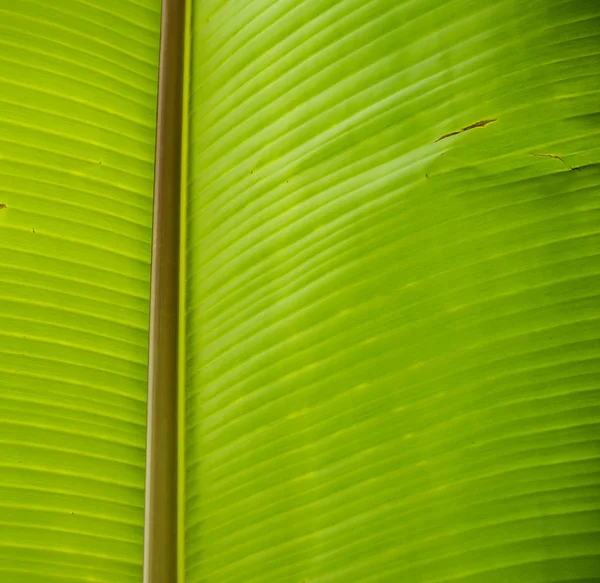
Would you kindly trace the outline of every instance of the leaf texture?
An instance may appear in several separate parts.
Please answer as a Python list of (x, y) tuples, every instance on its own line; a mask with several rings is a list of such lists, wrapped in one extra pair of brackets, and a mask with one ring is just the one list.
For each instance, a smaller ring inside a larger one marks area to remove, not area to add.
[(148, 307), (150, 269), (153, 167), (160, 14), (160, 0), (0, 0), (0, 272), (0, 580), (12, 583), (91, 581), (112, 583), (141, 581), (142, 567)]
[(186, 555), (188, 583), (381, 583), (597, 582), (600, 571), (599, 357), (600, 205), (599, 93), (600, 5), (592, 0), (452, 0), (295, 0), (235, 2), (202, 0), (194, 6), (190, 102)]

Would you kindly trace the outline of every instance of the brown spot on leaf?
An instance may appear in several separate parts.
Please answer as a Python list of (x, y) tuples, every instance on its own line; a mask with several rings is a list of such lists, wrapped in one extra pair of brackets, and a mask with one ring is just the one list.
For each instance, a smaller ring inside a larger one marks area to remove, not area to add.
[(434, 142), (438, 142), (442, 140), (462, 133), (476, 128), (482, 128), (496, 121), (496, 119), (486, 119), (479, 121), (464, 127), (459, 130), (448, 133), (443, 135)]
[(436, 140), (436, 142), (438, 142), (444, 139), (451, 137), (455, 135), (457, 135), (462, 132), (460, 131), (456, 131), (449, 133), (445, 134)]
[(558, 160), (567, 166), (572, 170), (574, 169), (573, 167), (566, 162), (565, 161), (561, 156), (553, 154), (536, 153), (532, 155), (536, 157), (541, 157)]
[(532, 155), (538, 157), (543, 157), (560, 160), (560, 161), (564, 163), (564, 162), (563, 158), (557, 155), (551, 154), (547, 154), (537, 153)]
[(6, 209), (7, 207), (7, 205), (3, 203), (0, 203), (0, 210)]
[(460, 130), (463, 131), (467, 131), (471, 129), (482, 127), (485, 127), (491, 123), (495, 122), (497, 120), (495, 119), (485, 119), (487, 120), (482, 120), (470, 125), (465, 127)]

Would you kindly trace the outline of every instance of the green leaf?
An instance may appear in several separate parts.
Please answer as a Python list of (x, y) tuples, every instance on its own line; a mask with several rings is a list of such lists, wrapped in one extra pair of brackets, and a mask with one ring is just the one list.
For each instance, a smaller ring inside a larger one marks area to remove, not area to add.
[(599, 359), (599, 102), (600, 4), (591, 0), (475, 1), (289, 0), (240, 3), (212, 0), (194, 4), (190, 120), (186, 552), (188, 583), (292, 583), (595, 582), (600, 571)]
[(160, 0), (0, 0), (0, 388), (0, 580), (12, 583), (92, 581), (112, 583), (141, 581), (142, 565), (148, 323), (153, 171), (160, 8)]

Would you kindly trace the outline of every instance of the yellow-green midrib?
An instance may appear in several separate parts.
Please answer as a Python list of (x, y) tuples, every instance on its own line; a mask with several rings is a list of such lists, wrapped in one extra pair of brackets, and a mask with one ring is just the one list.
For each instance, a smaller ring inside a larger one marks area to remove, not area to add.
[(17, 583), (51, 581), (140, 581), (142, 572), (148, 312), (151, 240), (153, 170), (160, 17), (160, 0), (61, 0), (53, 3), (25, 0), (18, 2), (0, 1), (0, 204), (0, 246), (4, 263), (0, 276), (0, 476), (0, 579)]

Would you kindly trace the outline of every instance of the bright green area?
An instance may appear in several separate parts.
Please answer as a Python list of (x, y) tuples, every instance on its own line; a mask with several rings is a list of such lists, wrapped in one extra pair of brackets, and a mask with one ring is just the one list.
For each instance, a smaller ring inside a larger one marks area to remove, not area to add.
[[(600, 570), (600, 299), (600, 84), (600, 4), (595, 0), (298, 0), (200, 1), (195, 3), (191, 80), (187, 440), (187, 583), (568, 583), (598, 581)], [(436, 142), (439, 137), (491, 118), (495, 121)]]
[(142, 569), (148, 311), (154, 145), (160, 10), (160, 0), (0, 0), (0, 204), (5, 205), (0, 214), (0, 582), (17, 583), (88, 581), (114, 583), (141, 581)]
[[(600, 6), (596, 0), (369, 0), (196, 0), (192, 17), (188, 205), (186, 581), (190, 583), (522, 583), (592, 583), (600, 572), (600, 301), (600, 94)], [(19, 583), (86, 581), (141, 582), (150, 239), (160, 0), (0, 0), (0, 581)]]

